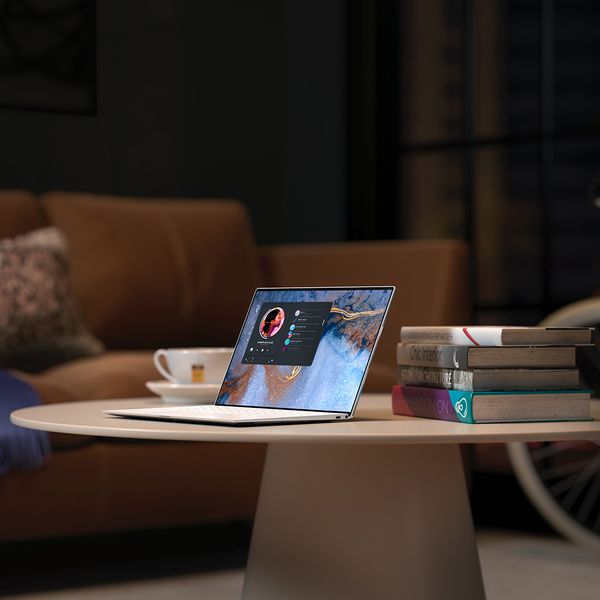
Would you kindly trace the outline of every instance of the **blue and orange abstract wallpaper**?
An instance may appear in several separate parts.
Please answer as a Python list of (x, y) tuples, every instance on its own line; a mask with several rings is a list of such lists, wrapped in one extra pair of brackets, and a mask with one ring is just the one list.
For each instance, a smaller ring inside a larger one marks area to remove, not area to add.
[[(357, 396), (392, 294), (392, 288), (355, 288), (351, 289), (271, 290), (258, 290), (254, 297), (218, 398), (217, 403), (260, 407), (301, 408), (315, 410), (350, 412)], [(269, 319), (276, 319), (277, 327), (269, 326)], [(297, 365), (290, 356), (298, 356)]]

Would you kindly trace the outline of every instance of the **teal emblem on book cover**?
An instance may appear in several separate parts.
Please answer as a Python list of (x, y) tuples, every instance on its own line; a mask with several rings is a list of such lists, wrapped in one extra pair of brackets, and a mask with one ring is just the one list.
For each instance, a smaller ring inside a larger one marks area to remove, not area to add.
[(472, 408), (472, 392), (468, 392), (456, 390), (448, 390), (451, 403), (460, 421), (466, 423), (473, 423)]

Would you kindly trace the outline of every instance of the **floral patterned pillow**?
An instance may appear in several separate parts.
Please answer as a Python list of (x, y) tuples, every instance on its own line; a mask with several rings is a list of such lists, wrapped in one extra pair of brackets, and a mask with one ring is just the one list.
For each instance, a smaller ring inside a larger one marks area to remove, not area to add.
[(70, 290), (68, 251), (66, 240), (58, 229), (51, 227), (41, 229), (13, 238), (0, 240), (0, 368), (14, 368), (29, 372), (36, 372), (68, 360), (96, 355), (103, 351), (103, 344), (93, 336), (86, 326), (81, 310)]

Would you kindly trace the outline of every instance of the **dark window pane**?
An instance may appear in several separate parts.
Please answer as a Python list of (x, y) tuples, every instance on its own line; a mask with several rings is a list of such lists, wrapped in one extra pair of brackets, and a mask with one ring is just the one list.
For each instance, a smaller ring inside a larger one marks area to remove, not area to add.
[[(600, 198), (600, 68), (600, 2), (590, 0), (498, 0), (475, 1), (409, 0), (399, 4), (400, 88), (398, 109), (401, 152), (398, 163), (398, 185), (401, 209), (397, 229), (406, 237), (472, 237), (475, 274), (478, 321), (535, 324), (547, 311), (600, 291), (600, 206), (594, 206), (593, 196)], [(465, 183), (465, 156), (473, 149), (465, 145), (464, 94), (469, 87), (465, 70), (465, 6), (473, 9), (475, 44), (474, 113), (466, 117), (473, 120), (475, 139), (473, 180)], [(548, 35), (547, 57), (553, 58), (554, 70), (543, 71), (542, 35)], [(554, 116), (557, 136), (548, 128), (542, 138), (542, 108), (547, 116)], [(542, 72), (554, 83), (555, 96), (549, 93), (542, 98)], [(468, 215), (470, 185), (474, 193), (473, 213)]]
[(400, 161), (400, 176), (399, 187), (403, 208), (398, 229), (408, 238), (433, 238), (448, 237), (461, 238), (466, 236), (463, 174), (462, 159), (462, 151), (444, 151), (442, 152), (424, 152), (407, 154)]
[(597, 65), (600, 55), (600, 3), (596, 0), (560, 0), (555, 3), (555, 117), (557, 130), (567, 133), (575, 130), (590, 134), (590, 128), (594, 129), (596, 133), (600, 132), (600, 70)]
[(540, 32), (541, 14), (540, 0), (487, 0), (483, 2), (474, 1), (475, 39), (475, 93), (476, 97), (475, 122), (475, 134), (483, 137), (537, 132), (540, 128), (541, 52)]
[(585, 143), (562, 142), (556, 145), (551, 219), (551, 302), (555, 307), (590, 295), (600, 289), (600, 209), (593, 204), (593, 196), (600, 192), (599, 178), (600, 164), (600, 141)]
[(477, 286), (476, 303), (480, 306), (534, 306), (541, 302), (543, 286), (542, 261), (543, 241), (539, 199), (540, 195), (540, 153), (536, 145), (527, 144), (488, 148), (477, 151), (475, 159), (475, 189), (474, 250)]
[(398, 40), (400, 53), (399, 111), (399, 139), (401, 144), (427, 143), (463, 137), (464, 133), (464, 47), (463, 24), (464, 0), (407, 0), (400, 3), (398, 10), (399, 18)]

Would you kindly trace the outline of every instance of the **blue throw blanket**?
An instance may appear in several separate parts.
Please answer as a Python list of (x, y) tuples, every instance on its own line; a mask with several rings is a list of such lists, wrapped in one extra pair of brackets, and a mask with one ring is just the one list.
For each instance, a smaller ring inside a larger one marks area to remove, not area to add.
[(45, 432), (17, 427), (10, 422), (10, 414), (15, 410), (25, 407), (40, 404), (40, 399), (37, 393), (29, 384), (6, 372), (0, 370), (0, 476), (14, 469), (23, 470), (31, 470), (41, 467), (50, 451), (49, 435)]

